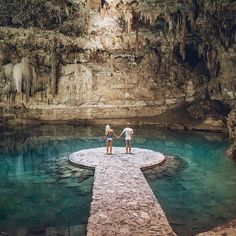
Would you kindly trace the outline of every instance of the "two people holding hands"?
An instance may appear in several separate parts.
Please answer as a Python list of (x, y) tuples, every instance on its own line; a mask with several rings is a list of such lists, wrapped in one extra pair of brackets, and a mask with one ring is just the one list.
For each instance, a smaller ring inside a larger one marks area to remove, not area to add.
[(111, 129), (109, 125), (106, 125), (105, 132), (106, 145), (107, 149), (107, 154), (112, 154), (112, 148), (113, 138), (113, 134), (116, 138), (120, 138), (125, 132), (125, 140), (126, 154), (131, 154), (131, 145), (133, 138), (133, 130), (134, 129), (130, 128), (130, 124), (128, 123), (126, 128), (122, 131), (120, 135), (118, 136), (114, 133), (113, 129)]

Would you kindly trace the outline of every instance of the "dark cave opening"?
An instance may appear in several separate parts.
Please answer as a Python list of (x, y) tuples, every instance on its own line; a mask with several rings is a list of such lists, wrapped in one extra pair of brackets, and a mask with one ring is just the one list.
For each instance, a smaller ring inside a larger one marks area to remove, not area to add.
[(205, 60), (203, 56), (199, 54), (195, 46), (196, 45), (190, 44), (185, 46), (185, 60), (189, 65), (192, 69), (197, 70), (199, 73), (204, 75), (210, 79), (211, 78), (211, 74), (208, 68)]
[(201, 57), (199, 57), (198, 52), (195, 48), (194, 45), (190, 44), (185, 46), (186, 60), (192, 68), (194, 68), (204, 59)]

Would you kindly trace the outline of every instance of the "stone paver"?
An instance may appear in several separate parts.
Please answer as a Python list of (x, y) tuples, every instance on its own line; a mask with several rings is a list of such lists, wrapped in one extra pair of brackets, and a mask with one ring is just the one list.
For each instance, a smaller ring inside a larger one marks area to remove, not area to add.
[(166, 216), (144, 177), (140, 168), (147, 168), (151, 166), (155, 166), (162, 163), (165, 159), (163, 154), (149, 150), (136, 148), (132, 149), (135, 154), (124, 154), (124, 148), (113, 148), (113, 155), (106, 155), (105, 148), (101, 148), (84, 150), (74, 153), (69, 156), (69, 163), (87, 168), (95, 168), (95, 178), (93, 190), (93, 198), (91, 206), (90, 216), (87, 229), (88, 229), (87, 236), (107, 236), (111, 235), (136, 236), (142, 236), (175, 235), (167, 220)]

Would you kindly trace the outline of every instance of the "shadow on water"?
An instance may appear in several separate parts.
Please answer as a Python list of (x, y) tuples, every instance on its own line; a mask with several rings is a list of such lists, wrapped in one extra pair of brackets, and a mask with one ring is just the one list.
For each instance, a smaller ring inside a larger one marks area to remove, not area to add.
[[(23, 232), (22, 235), (46, 235), (50, 234), (71, 235), (85, 235), (92, 194), (93, 172), (72, 167), (66, 162), (68, 154), (82, 149), (100, 147), (105, 145), (102, 139), (104, 132), (104, 127), (83, 127), (67, 125), (46, 125), (37, 127), (23, 126), (1, 132), (0, 147), (0, 231), (9, 232), (13, 235), (17, 235), (16, 231)], [(150, 149), (179, 157), (177, 161), (172, 159), (160, 175), (160, 171), (152, 171), (151, 178), (146, 177), (153, 191), (165, 212), (174, 230), (180, 235), (188, 236), (204, 231), (226, 221), (236, 217), (236, 208), (234, 201), (236, 194), (236, 164), (226, 159), (225, 152), (228, 144), (226, 136), (222, 134), (202, 133), (179, 131), (172, 131), (147, 127), (135, 128), (135, 139), (134, 146), (137, 147)], [(114, 140), (114, 146), (124, 146), (123, 139)], [(117, 135), (123, 130), (119, 127), (113, 127)]]

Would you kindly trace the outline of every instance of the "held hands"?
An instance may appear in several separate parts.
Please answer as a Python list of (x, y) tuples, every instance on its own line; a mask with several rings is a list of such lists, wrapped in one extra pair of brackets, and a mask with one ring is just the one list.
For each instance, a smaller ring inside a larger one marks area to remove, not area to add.
[(116, 138), (120, 138), (121, 134), (120, 136), (117, 136), (113, 131), (113, 133)]

